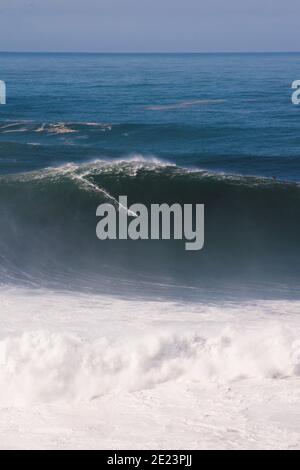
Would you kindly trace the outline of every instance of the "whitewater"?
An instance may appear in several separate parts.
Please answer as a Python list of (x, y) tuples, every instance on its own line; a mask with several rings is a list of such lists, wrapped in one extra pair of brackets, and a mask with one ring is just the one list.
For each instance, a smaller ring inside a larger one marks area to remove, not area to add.
[(104, 295), (92, 295), (8, 287), (0, 289), (0, 448), (5, 449), (15, 448), (24, 449), (115, 449), (227, 449), (300, 449), (299, 383), (300, 369), (299, 301), (196, 302), (150, 301), (116, 298)]

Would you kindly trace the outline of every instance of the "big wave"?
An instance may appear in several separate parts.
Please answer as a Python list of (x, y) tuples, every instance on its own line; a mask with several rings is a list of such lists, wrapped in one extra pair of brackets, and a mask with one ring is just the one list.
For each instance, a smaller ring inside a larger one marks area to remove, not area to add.
[[(70, 283), (75, 279), (85, 278), (97, 285), (111, 278), (135, 279), (183, 281), (191, 285), (201, 285), (209, 283), (256, 282), (277, 282), (297, 285), (300, 273), (299, 259), (300, 249), (300, 188), (298, 184), (281, 182), (266, 178), (247, 177), (197, 170), (186, 169), (155, 158), (149, 160), (138, 155), (130, 159), (109, 161), (99, 160), (83, 164), (69, 164), (59, 167), (0, 177), (0, 218), (1, 222), (0, 245), (0, 277), (2, 282), (20, 279), (34, 279), (47, 284), (55, 279)], [(201, 252), (186, 253), (182, 241), (99, 241), (96, 237), (96, 207), (105, 200), (115, 204), (120, 195), (126, 195), (130, 204), (137, 202), (147, 205), (154, 203), (180, 203), (205, 204), (205, 247)]]

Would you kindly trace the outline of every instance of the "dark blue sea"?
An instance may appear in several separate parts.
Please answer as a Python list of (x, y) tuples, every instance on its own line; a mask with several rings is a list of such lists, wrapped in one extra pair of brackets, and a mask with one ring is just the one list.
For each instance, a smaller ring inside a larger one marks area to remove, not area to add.
[[(277, 292), (281, 295), (297, 296), (299, 292), (300, 260), (300, 107), (291, 104), (292, 82), (300, 78), (300, 54), (20, 54), (0, 53), (0, 77), (7, 85), (7, 104), (0, 107), (0, 282), (91, 289), (151, 291), (156, 286), (169, 286), (192, 287), (198, 291), (243, 292)], [(205, 203), (205, 247), (199, 252), (187, 253), (180, 241), (116, 241), (100, 242), (95, 235), (97, 206), (106, 199), (105, 193), (114, 198), (126, 194), (130, 203), (137, 202), (148, 204), (155, 202)]]

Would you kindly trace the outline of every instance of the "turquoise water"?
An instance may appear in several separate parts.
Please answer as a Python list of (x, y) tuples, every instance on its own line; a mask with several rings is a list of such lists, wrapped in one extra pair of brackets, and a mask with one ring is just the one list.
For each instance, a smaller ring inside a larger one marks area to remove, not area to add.
[[(0, 54), (0, 79), (7, 83), (7, 105), (0, 107), (0, 276), (2, 282), (24, 279), (49, 283), (62, 280), (69, 285), (76, 279), (86, 284), (107, 285), (111, 279), (141, 279), (150, 284), (158, 280), (198, 286), (264, 283), (297, 289), (299, 277), (300, 197), (300, 114), (300, 107), (291, 103), (291, 83), (300, 77), (300, 54), (172, 54), (168, 55), (50, 54)], [(161, 242), (109, 243), (104, 247), (95, 237), (95, 209), (104, 196), (82, 185), (82, 178), (115, 197), (121, 194), (128, 195), (130, 202), (175, 202), (206, 203), (206, 244), (204, 250), (194, 255), (185, 253), (179, 242)]]

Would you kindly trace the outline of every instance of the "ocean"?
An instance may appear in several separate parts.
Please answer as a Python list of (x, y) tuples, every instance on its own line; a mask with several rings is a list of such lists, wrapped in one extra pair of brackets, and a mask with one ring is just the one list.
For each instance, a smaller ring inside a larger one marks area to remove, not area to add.
[[(292, 82), (299, 78), (300, 54), (37, 54), (0, 53), (0, 79), (7, 83), (7, 105), (0, 105), (0, 420), (1, 445), (42, 448), (131, 448), (133, 441), (140, 448), (246, 448), (300, 447), (300, 417), (294, 410), (299, 396), (300, 352), (299, 348), (300, 268), (300, 160), (299, 107), (292, 104)], [(182, 240), (98, 240), (96, 236), (96, 208), (102, 203), (117, 199), (121, 195), (127, 195), (129, 203), (205, 204), (205, 245), (201, 251), (187, 253)], [(281, 415), (271, 402), (283, 403), (287, 412)], [(19, 427), (11, 434), (6, 431), (11, 419)], [(32, 422), (35, 432), (25, 433)]]

